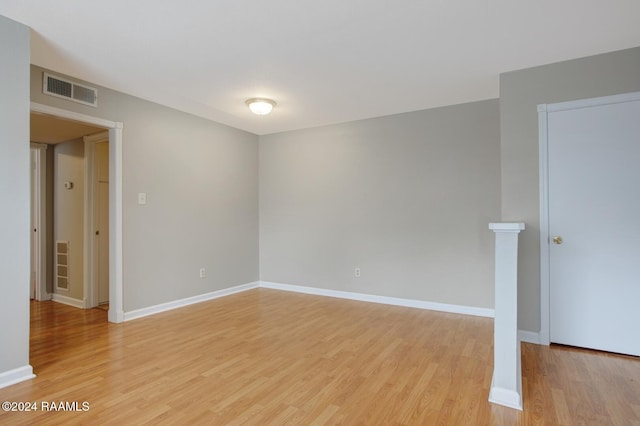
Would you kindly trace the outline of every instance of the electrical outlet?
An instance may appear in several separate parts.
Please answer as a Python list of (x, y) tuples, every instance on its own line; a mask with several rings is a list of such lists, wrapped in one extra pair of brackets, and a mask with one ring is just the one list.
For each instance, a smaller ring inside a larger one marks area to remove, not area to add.
[(199, 272), (200, 279), (201, 278), (205, 278), (206, 276), (206, 272), (205, 268), (201, 268)]
[(355, 268), (354, 273), (355, 273), (355, 277), (359, 277), (358, 278), (361, 276), (361, 272), (360, 268)]

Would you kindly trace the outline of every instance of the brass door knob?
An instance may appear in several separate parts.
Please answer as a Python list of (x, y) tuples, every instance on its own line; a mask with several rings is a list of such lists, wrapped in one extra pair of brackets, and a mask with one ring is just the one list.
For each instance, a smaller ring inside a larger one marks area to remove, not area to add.
[(552, 241), (556, 244), (562, 244), (563, 242), (563, 240), (561, 236), (557, 236), (553, 237)]

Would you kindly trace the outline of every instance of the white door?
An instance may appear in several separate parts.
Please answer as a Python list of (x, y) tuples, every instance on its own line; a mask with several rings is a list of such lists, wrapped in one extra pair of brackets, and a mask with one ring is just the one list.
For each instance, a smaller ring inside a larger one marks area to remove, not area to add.
[(608, 104), (552, 112), (548, 113), (548, 181), (549, 233), (550, 243), (549, 252), (550, 342), (627, 354), (640, 355), (640, 99), (633, 101)]
[(108, 154), (109, 148), (108, 142), (100, 142), (95, 145), (95, 171), (97, 179), (96, 188), (96, 204), (95, 209), (97, 229), (95, 233), (96, 243), (96, 256), (95, 261), (96, 269), (95, 273), (97, 283), (98, 297), (98, 304), (104, 304), (109, 302), (109, 158)]

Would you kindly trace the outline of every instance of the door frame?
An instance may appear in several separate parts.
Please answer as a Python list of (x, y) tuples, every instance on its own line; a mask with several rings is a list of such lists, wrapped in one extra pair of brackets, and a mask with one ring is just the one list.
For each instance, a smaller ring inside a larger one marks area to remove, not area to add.
[(34, 194), (31, 208), (35, 215), (35, 224), (31, 224), (37, 229), (36, 241), (35, 258), (31, 262), (35, 262), (36, 270), (36, 275), (35, 300), (42, 301), (50, 300), (51, 296), (47, 291), (47, 243), (46, 234), (47, 230), (46, 225), (46, 163), (44, 154), (48, 147), (46, 144), (30, 142), (30, 150), (34, 150), (35, 156), (34, 158), (35, 162), (34, 179), (32, 183)]
[(109, 137), (109, 178), (110, 182), (109, 195), (109, 223), (110, 227), (109, 236), (110, 243), (109, 254), (109, 294), (110, 302), (108, 316), (108, 322), (120, 323), (124, 321), (123, 294), (123, 216), (122, 212), (123, 202), (122, 169), (123, 123), (111, 121), (42, 104), (31, 102), (30, 106), (31, 112), (54, 116), (60, 118), (87, 124), (108, 129)]
[(540, 205), (540, 328), (539, 339), (541, 344), (550, 345), (550, 255), (549, 208), (549, 182), (548, 175), (549, 171), (548, 130), (548, 114), (554, 112), (635, 101), (640, 101), (640, 91), (630, 93), (549, 104), (541, 104), (537, 106), (538, 116), (539, 140), (539, 171)]
[(103, 142), (109, 142), (109, 133), (106, 131), (96, 134), (83, 137), (85, 160), (85, 174), (84, 231), (84, 292), (85, 296), (84, 301), (85, 308), (90, 308), (98, 306), (98, 298), (96, 268), (96, 247), (94, 235), (94, 231), (96, 228), (96, 202), (97, 181), (94, 161), (95, 157), (95, 144)]

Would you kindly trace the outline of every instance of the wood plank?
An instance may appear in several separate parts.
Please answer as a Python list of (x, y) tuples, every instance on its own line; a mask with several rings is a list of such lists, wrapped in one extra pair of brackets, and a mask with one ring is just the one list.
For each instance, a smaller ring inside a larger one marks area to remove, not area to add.
[(487, 400), (491, 381), (493, 324), (491, 319), (261, 289), (257, 289), (120, 324), (107, 324), (106, 312), (99, 309), (83, 310), (51, 302), (31, 302), (31, 361), (38, 378), (0, 390), (0, 401), (89, 401), (89, 412), (46, 412), (26, 413), (0, 412), (0, 424), (192, 424), (523, 424), (640, 424), (640, 362), (637, 358), (559, 346), (522, 345), (524, 412), (490, 404)]

